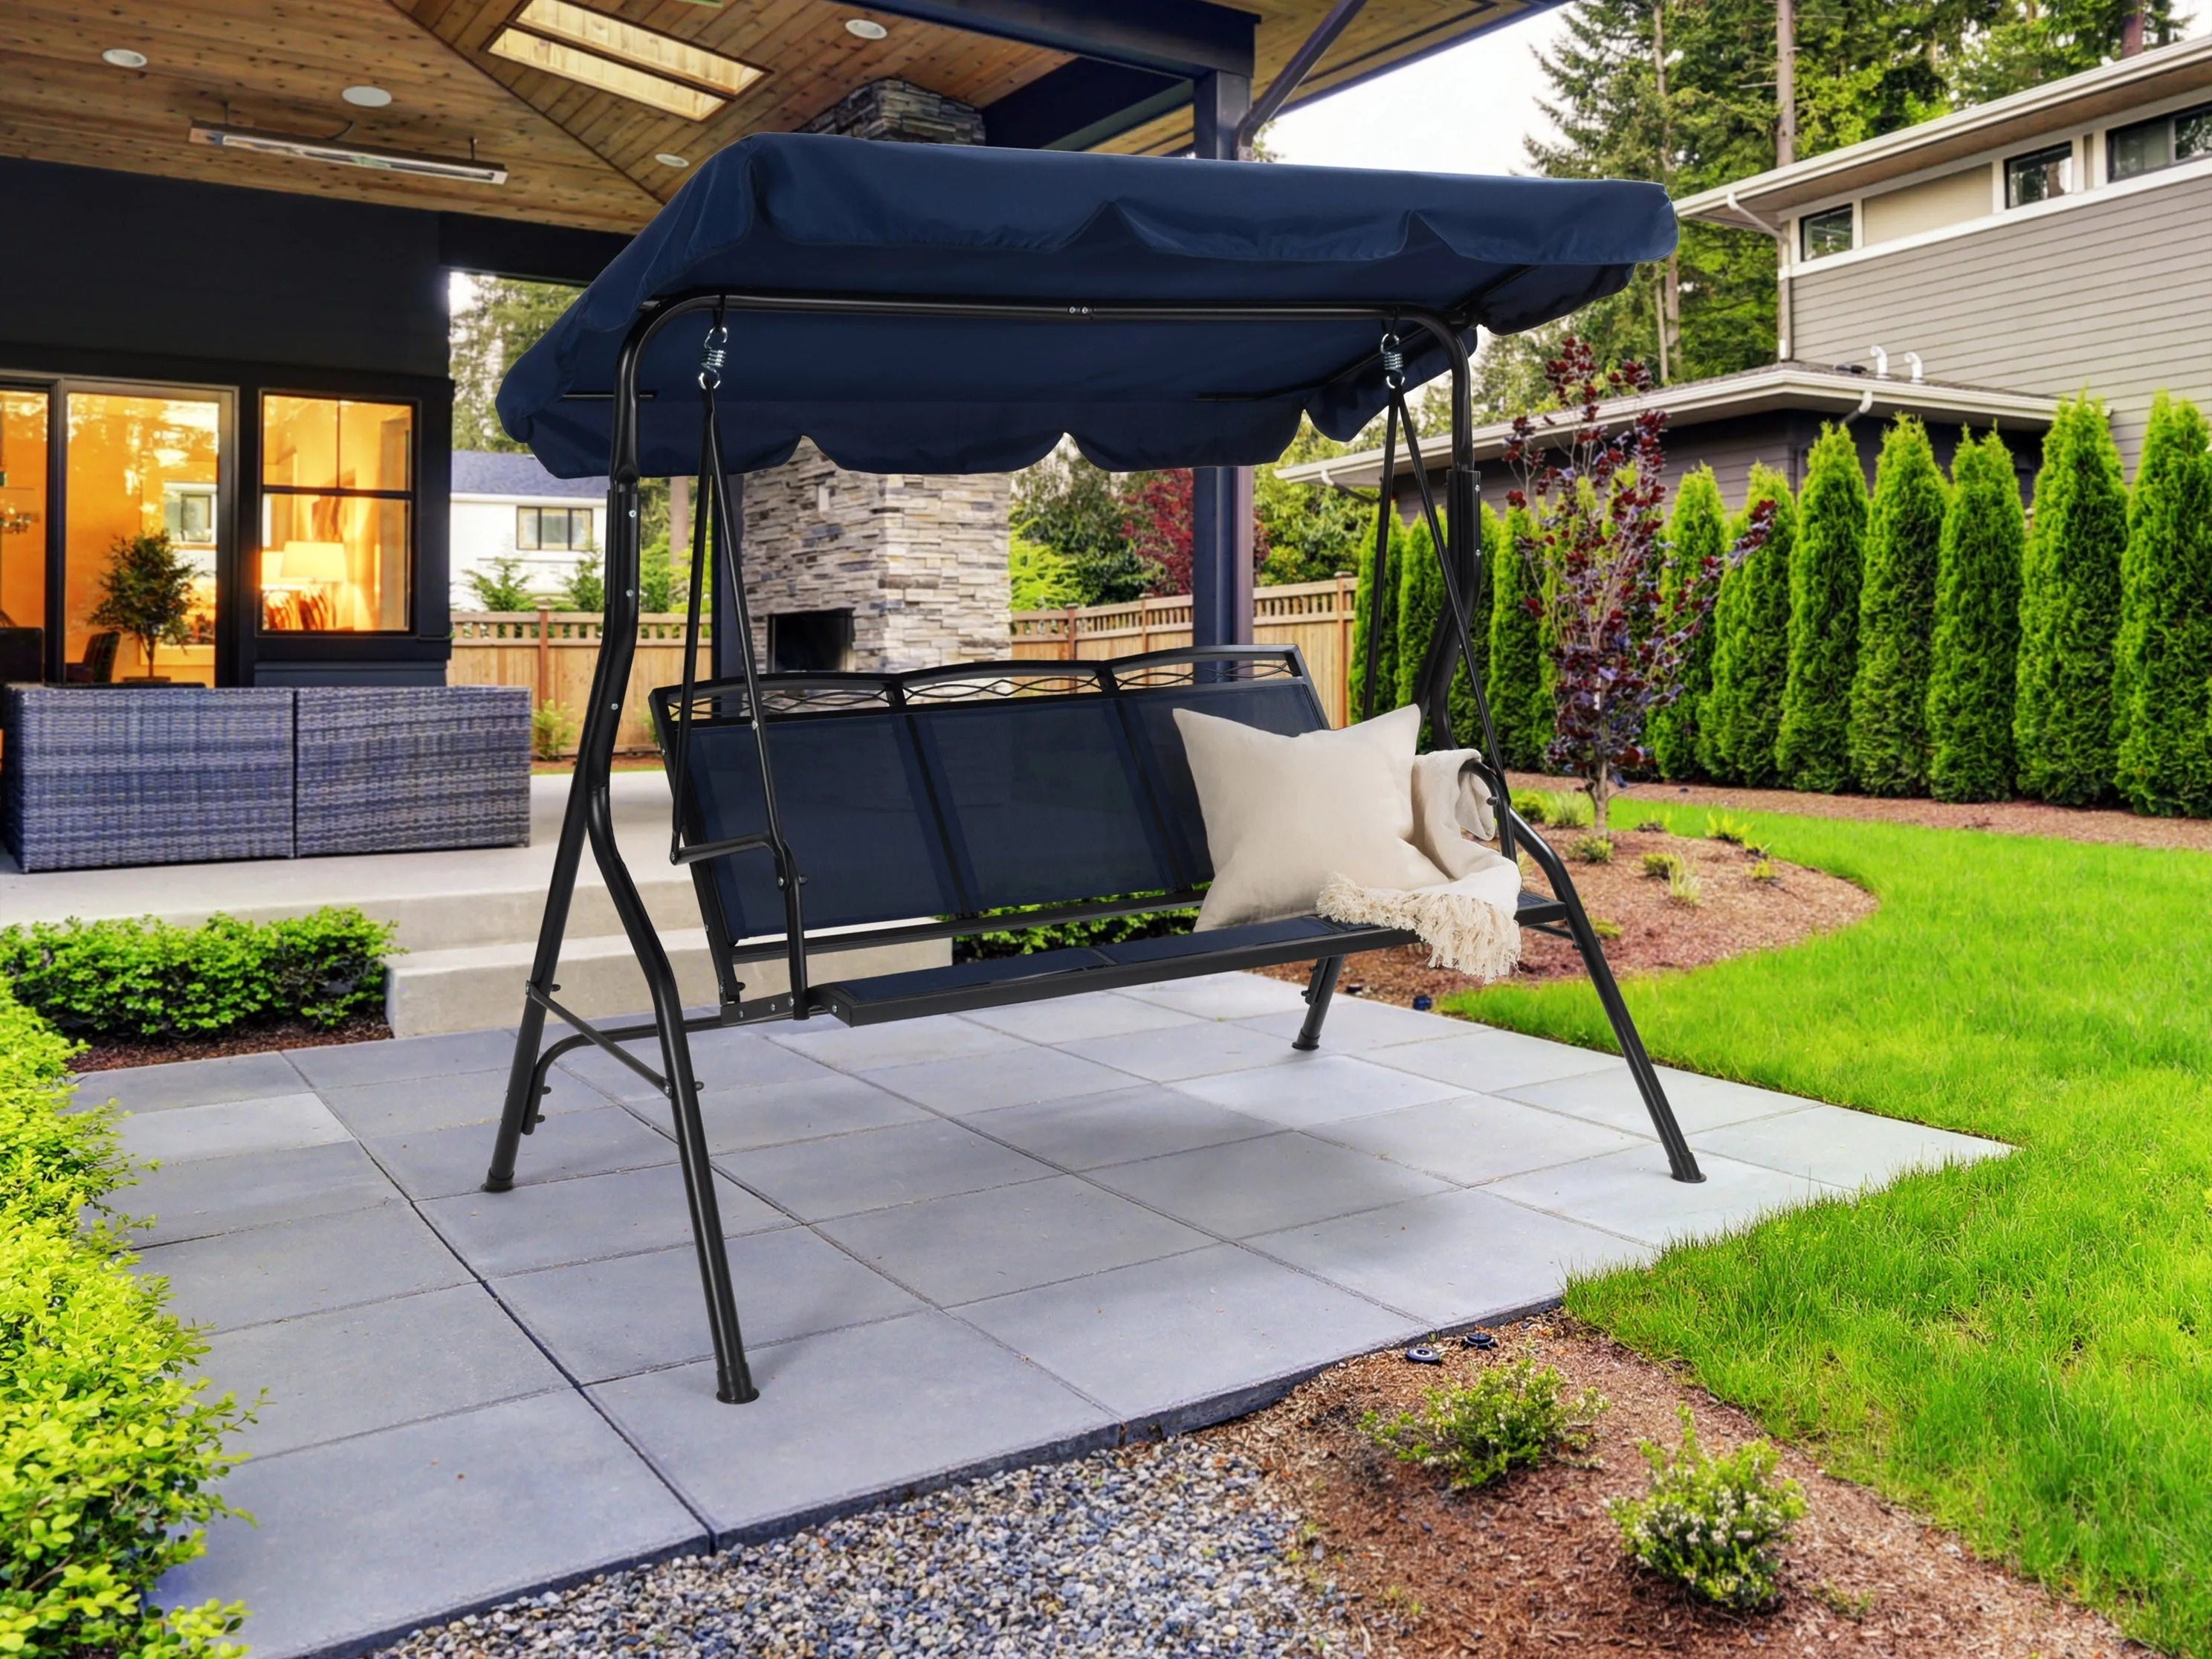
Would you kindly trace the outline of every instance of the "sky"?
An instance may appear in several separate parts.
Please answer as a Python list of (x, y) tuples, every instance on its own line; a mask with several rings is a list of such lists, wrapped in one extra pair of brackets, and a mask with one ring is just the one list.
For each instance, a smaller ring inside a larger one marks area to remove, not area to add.
[(1561, 33), (1564, 9), (1540, 13), (1278, 118), (1268, 132), (1268, 145), (1284, 161), (1308, 164), (1484, 173), (1526, 171), (1524, 137), (1550, 130), (1537, 102), (1543, 83), (1534, 52), (1553, 43)]

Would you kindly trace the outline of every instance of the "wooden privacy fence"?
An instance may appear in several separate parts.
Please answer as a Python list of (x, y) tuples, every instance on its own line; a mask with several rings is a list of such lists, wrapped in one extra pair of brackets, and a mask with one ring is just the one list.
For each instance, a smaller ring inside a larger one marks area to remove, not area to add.
[[(1018, 659), (1102, 659), (1187, 646), (1191, 642), (1191, 599), (1188, 594), (1145, 599), (1120, 605), (1017, 612), (1011, 617), (1012, 655)], [(1348, 724), (1347, 690), (1357, 581), (1349, 575), (1319, 582), (1257, 587), (1255, 592), (1254, 641), (1299, 647), (1330, 718), (1340, 726)]]
[[(540, 610), (535, 611), (455, 613), (453, 617), (453, 643), (447, 676), (448, 684), (519, 685), (532, 688), (534, 705), (560, 704), (581, 723), (602, 635), (603, 617), (599, 613)], [(629, 680), (617, 743), (617, 750), (653, 750), (646, 695), (653, 688), (680, 682), (685, 617), (678, 614), (647, 614), (640, 618), (637, 646)], [(703, 647), (711, 637), (711, 624), (702, 617), (701, 677), (709, 673)]]
[[(581, 722), (596, 663), (604, 619), (599, 613), (540, 610), (533, 611), (454, 613), (447, 684), (529, 686), (535, 705), (559, 704)], [(1182, 595), (1146, 599), (1122, 605), (1012, 613), (1010, 656), (1021, 660), (1103, 659), (1189, 645), (1191, 635), (1191, 598)], [(1319, 582), (1256, 588), (1254, 635), (1255, 643), (1298, 646), (1330, 718), (1340, 726), (1348, 723), (1347, 685), (1357, 582), (1348, 575)], [(642, 616), (617, 743), (617, 750), (653, 751), (646, 694), (681, 679), (684, 617), (677, 613)], [(702, 617), (702, 647), (712, 633)], [(710, 672), (702, 649), (700, 675)]]

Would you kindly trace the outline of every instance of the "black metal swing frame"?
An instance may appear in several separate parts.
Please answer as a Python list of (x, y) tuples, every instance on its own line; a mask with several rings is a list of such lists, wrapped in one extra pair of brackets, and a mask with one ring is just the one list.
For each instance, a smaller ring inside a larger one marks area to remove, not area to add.
[[(1404, 432), (1430, 542), (1440, 562), (1447, 600), (1421, 666), (1417, 698), (1437, 736), (1451, 740), (1450, 683), (1463, 665), (1472, 684), (1486, 777), (1497, 808), (1499, 849), (1509, 858), (1522, 848), (1549, 880), (1553, 895), (1523, 894), (1519, 922), (1569, 940), (1582, 956), (1677, 1181), (1703, 1180), (1562, 861), (1512, 809), (1471, 633), (1470, 602), (1480, 574), (1467, 333), (1488, 289), (1469, 296), (1454, 319), (1419, 306), (1272, 302), (1069, 304), (716, 291), (646, 304), (623, 343), (611, 392), (591, 395), (613, 403), (606, 549), (607, 613), (485, 1191), (511, 1188), (521, 1138), (537, 1128), (550, 1066), (563, 1054), (592, 1045), (638, 1074), (669, 1099), (716, 1360), (718, 1399), (739, 1403), (757, 1397), (744, 1355), (688, 1040), (690, 1032), (852, 1012), (819, 1000), (808, 982), (807, 950), (828, 941), (805, 931), (801, 874), (779, 817), (769, 744), (755, 742), (766, 822), (763, 831), (712, 842), (687, 841), (684, 801), (693, 724), (702, 574), (709, 556), (732, 605), (743, 694), (734, 720), (765, 735), (767, 720), (715, 406), (731, 313), (957, 319), (1084, 325), (1371, 321), (1378, 329), (1389, 392), (1383, 474), (1376, 518), (1376, 569), (1387, 552), (1399, 434)], [(710, 860), (765, 853), (774, 866), (786, 923), (781, 945), (715, 951), (720, 1006), (706, 1017), (686, 1018), (675, 973), (617, 844), (609, 787), (613, 749), (635, 647), (640, 548), (639, 370), (645, 350), (665, 328), (707, 312), (714, 317), (701, 367), (702, 453), (681, 695), (656, 708), (665, 744), (673, 729), (672, 862), (690, 867), (705, 911), (715, 902), (705, 872)], [(651, 1024), (599, 1026), (556, 1000), (558, 959), (584, 848), (588, 842), (648, 987)], [(1399, 331), (1422, 331), (1445, 349), (1450, 380), (1451, 461), (1440, 512), (1404, 398)], [(1316, 957), (1297, 1048), (1314, 1048), (1345, 957)], [(1159, 910), (1191, 895), (1054, 907), (1025, 920), (1031, 925)], [(736, 967), (780, 954), (787, 960), (787, 991), (747, 1000)], [(1251, 648), (1200, 648), (1154, 654), (1187, 663), (1194, 678), (1233, 673)], [(1371, 605), (1361, 713), (1373, 715), (1382, 617)], [(1208, 954), (1207, 971), (1306, 957), (1279, 950)], [(973, 916), (872, 935), (872, 939), (942, 938), (975, 930)], [(621, 1045), (656, 1038), (662, 1066), (656, 1071)], [(544, 1042), (549, 1013), (572, 1028), (570, 1035)]]

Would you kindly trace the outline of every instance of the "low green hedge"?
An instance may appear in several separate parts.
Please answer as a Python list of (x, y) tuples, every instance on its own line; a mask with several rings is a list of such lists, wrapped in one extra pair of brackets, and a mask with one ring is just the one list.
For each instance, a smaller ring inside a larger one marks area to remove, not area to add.
[(19, 1000), (66, 1036), (91, 1039), (206, 1035), (292, 1018), (325, 1028), (383, 1006), (384, 955), (392, 949), (392, 925), (373, 921), (356, 908), (325, 908), (308, 916), (256, 924), (218, 915), (199, 927), (183, 927), (152, 919), (39, 923), (0, 929), (0, 976), (12, 981)]
[(76, 1085), (66, 1066), (75, 1048), (16, 999), (0, 978), (0, 1655), (115, 1659), (217, 1659), (242, 1651), (221, 1638), (239, 1626), (243, 1609), (214, 1604), (164, 1613), (149, 1604), (147, 1595), (165, 1571), (202, 1553), (202, 1524), (228, 1509), (208, 1488), (232, 1466), (222, 1443), (246, 1413), (228, 1397), (209, 1404), (186, 1373), (205, 1346), (164, 1311), (165, 1285), (132, 1275), (125, 1223), (105, 1202), (135, 1174), (118, 1146), (112, 1109), (69, 1110)]
[[(1194, 908), (1180, 908), (1023, 928), (1018, 931), (994, 931), (958, 937), (952, 942), (955, 962), (1014, 957), (1065, 948), (1094, 946), (1188, 933), (1199, 912)], [(1018, 925), (1018, 918), (1048, 908), (1042, 906), (1024, 906), (984, 912), (986, 918), (1003, 917)]]

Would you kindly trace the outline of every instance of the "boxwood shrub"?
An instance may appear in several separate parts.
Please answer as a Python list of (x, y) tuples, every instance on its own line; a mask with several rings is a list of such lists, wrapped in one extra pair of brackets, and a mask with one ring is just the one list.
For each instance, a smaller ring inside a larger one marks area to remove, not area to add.
[(392, 926), (372, 921), (357, 909), (325, 908), (308, 916), (252, 924), (218, 914), (200, 927), (184, 927), (152, 919), (35, 923), (0, 930), (0, 976), (12, 981), (18, 999), (65, 1036), (88, 1039), (158, 1038), (217, 1034), (234, 1028), (294, 1018), (326, 1028), (383, 1004), (384, 957), (392, 948)]
[(162, 1613), (147, 1597), (165, 1571), (202, 1553), (202, 1524), (228, 1509), (209, 1487), (232, 1466), (222, 1443), (245, 1413), (229, 1399), (205, 1401), (187, 1368), (205, 1346), (164, 1310), (165, 1286), (131, 1274), (126, 1226), (106, 1201), (132, 1178), (108, 1108), (70, 1110), (75, 1083), (66, 1068), (75, 1048), (18, 1001), (0, 978), (0, 1654), (221, 1659), (242, 1650), (221, 1638), (240, 1623), (243, 1609), (214, 1604)]

